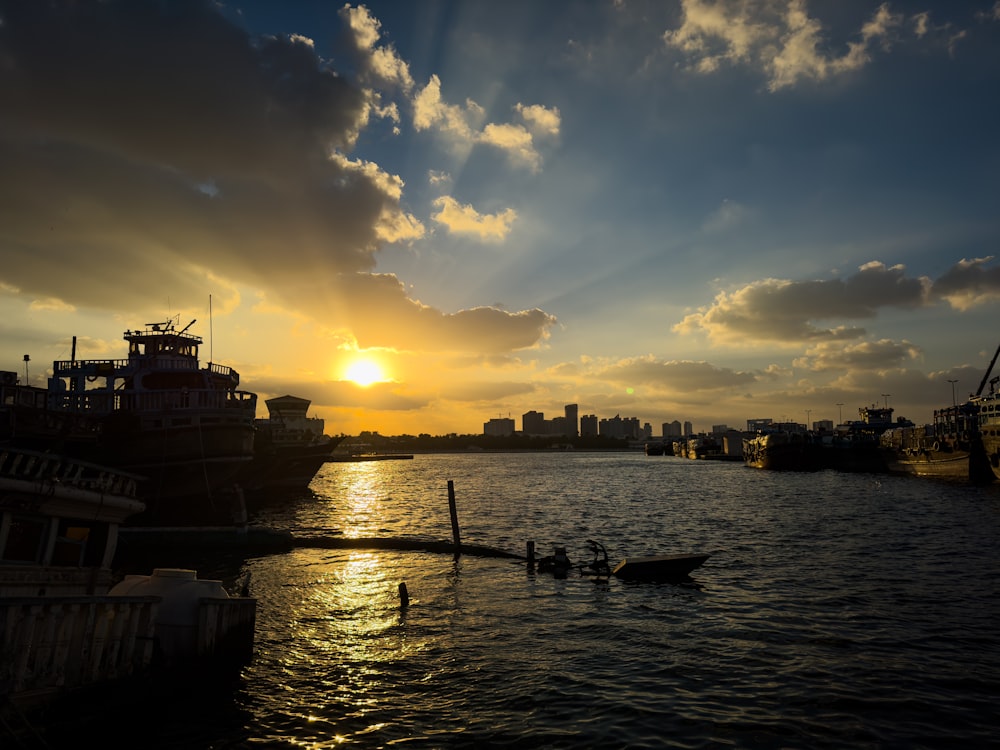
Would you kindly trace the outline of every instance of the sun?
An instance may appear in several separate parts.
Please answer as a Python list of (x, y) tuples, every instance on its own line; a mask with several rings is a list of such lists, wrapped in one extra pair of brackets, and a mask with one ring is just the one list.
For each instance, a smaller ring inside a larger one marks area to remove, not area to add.
[(345, 372), (345, 379), (352, 381), (363, 388), (385, 379), (380, 365), (372, 360), (366, 359), (359, 359), (350, 364)]

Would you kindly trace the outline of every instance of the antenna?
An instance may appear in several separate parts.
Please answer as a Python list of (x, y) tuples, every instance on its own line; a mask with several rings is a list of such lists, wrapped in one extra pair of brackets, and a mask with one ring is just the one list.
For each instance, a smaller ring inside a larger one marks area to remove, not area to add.
[(213, 326), (212, 309), (212, 296), (210, 293), (209, 298), (209, 305), (210, 327), (210, 348), (209, 363), (214, 362), (213, 346), (214, 346)]

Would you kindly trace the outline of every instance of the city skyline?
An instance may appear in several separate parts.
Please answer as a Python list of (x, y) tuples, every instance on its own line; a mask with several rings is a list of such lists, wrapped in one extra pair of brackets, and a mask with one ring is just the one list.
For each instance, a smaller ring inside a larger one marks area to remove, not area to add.
[(578, 403), (587, 414), (637, 414), (656, 426), (679, 415), (705, 426), (765, 417), (806, 422), (889, 400), (897, 415), (927, 423), (934, 410), (975, 392), (998, 345), (1000, 150), (1000, 2), (752, 0), (595, 0), (573, 3), (451, 1), (342, 3), (184, 0), (35, 3), (0, 0), (0, 159), (0, 368), (42, 386), (55, 359), (124, 357), (123, 331), (167, 320), (204, 338), (200, 358), (237, 369), (242, 387), (266, 398), (288, 394), (304, 398), (335, 434), (477, 434), (487, 413), (524, 413), (535, 405)]

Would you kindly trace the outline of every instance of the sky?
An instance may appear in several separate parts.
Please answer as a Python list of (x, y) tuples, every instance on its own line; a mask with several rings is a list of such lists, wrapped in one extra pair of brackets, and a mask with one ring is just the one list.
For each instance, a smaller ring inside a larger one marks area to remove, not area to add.
[(203, 338), (202, 359), (232, 366), (260, 400), (289, 393), (309, 400), (330, 434), (478, 434), (492, 417), (516, 420), (532, 409), (553, 418), (574, 402), (582, 415), (636, 417), (659, 435), (664, 421), (745, 428), (748, 418), (810, 422), (856, 418), (860, 407), (884, 404), (917, 423), (976, 390), (1000, 342), (1000, 1), (751, 0), (420, 2), (53, 0), (0, 0), (0, 367), (43, 386), (54, 359), (92, 359), (127, 356), (123, 331), (170, 319)]

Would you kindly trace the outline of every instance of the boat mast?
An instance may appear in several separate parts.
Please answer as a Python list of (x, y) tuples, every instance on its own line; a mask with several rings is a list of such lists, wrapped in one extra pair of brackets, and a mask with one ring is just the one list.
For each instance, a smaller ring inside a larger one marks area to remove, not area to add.
[(1000, 353), (1000, 347), (999, 345), (979, 385), (976, 396), (980, 396), (985, 386)]

